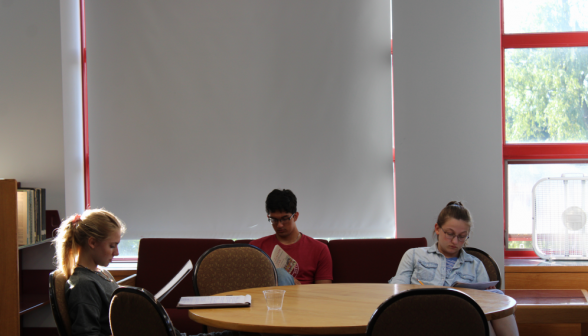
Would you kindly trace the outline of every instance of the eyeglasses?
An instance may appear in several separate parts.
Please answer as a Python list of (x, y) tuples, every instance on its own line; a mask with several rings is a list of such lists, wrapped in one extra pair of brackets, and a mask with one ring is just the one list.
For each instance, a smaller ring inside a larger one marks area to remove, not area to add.
[(275, 225), (281, 222), (281, 223), (285, 223), (292, 219), (295, 214), (295, 213), (288, 217), (286, 216), (279, 219), (270, 217), (268, 217), (268, 221), (273, 225)]
[(467, 240), (469, 237), (469, 235), (463, 236), (458, 236), (454, 233), (448, 233), (444, 230), (441, 228), (440, 228), (445, 234), (447, 239), (450, 241), (454, 241), (452, 240), (457, 237), (457, 239), (459, 242), (463, 242)]

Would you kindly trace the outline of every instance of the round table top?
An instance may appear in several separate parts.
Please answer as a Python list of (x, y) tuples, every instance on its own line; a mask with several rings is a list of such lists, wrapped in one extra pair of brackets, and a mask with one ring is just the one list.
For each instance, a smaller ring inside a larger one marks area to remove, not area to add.
[[(189, 315), (192, 320), (205, 325), (224, 329), (250, 332), (288, 334), (356, 334), (365, 333), (369, 320), (380, 304), (393, 295), (413, 288), (440, 288), (438, 286), (377, 284), (314, 284), (308, 285), (254, 288), (222, 293), (217, 295), (252, 295), (252, 306), (245, 308), (190, 309)], [(516, 301), (508, 296), (485, 291), (469, 289), (458, 289), (474, 299), (481, 307), (489, 321), (505, 317), (514, 313)], [(282, 289), (286, 291), (282, 310), (268, 310), (262, 292), (267, 289)]]

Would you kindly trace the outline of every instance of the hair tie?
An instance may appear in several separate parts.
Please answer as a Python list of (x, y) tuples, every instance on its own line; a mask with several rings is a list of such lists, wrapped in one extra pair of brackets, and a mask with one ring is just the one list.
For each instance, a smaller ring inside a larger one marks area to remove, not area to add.
[(77, 214), (73, 217), (75, 218), (71, 221), (71, 224), (74, 224), (74, 227), (77, 228), (78, 226), (78, 222), (82, 221), (81, 220), (81, 215)]

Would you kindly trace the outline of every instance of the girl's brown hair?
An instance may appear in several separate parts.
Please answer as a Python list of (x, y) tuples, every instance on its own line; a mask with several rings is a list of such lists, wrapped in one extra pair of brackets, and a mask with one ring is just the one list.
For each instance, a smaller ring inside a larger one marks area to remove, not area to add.
[[(473, 227), (473, 221), (470, 213), (468, 209), (466, 209), (462, 203), (458, 201), (450, 201), (443, 209), (439, 214), (437, 219), (437, 223), (439, 227), (443, 227), (444, 224), (451, 218), (462, 220), (467, 223), (470, 228), (470, 232)], [(433, 230), (433, 235), (438, 237)]]
[(113, 214), (103, 209), (89, 209), (84, 211), (81, 215), (73, 215), (63, 221), (57, 231), (57, 236), (54, 241), (56, 252), (55, 258), (57, 268), (62, 271), (66, 278), (70, 277), (75, 269), (81, 248), (87, 244), (89, 238), (93, 237), (99, 242), (105, 239), (118, 229), (123, 235), (126, 230), (126, 225)]

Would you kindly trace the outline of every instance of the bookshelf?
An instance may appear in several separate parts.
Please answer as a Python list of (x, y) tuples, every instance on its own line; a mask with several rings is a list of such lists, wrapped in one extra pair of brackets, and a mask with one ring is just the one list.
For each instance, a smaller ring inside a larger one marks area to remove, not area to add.
[(48, 276), (49, 270), (33, 270), (21, 271), (22, 251), (32, 246), (49, 243), (51, 239), (26, 246), (17, 246), (17, 181), (13, 179), (0, 180), (0, 298), (0, 325), (2, 325), (2, 334), (19, 336), (21, 330), (20, 319), (21, 315), (44, 305), (48, 304)]

